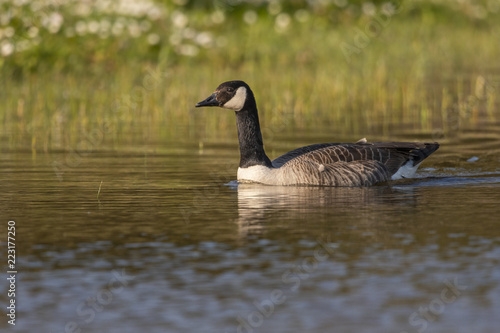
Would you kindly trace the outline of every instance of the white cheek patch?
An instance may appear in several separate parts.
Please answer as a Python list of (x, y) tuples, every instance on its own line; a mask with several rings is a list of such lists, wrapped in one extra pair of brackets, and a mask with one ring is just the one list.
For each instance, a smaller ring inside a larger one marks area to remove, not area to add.
[(227, 102), (223, 105), (224, 108), (231, 109), (236, 111), (240, 111), (243, 107), (244, 106), (247, 95), (247, 91), (245, 87), (239, 87), (237, 90), (235, 95)]

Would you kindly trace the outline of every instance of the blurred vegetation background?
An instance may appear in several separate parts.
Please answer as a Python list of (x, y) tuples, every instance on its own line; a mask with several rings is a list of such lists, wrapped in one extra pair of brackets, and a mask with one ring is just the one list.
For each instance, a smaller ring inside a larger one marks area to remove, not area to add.
[(68, 150), (85, 137), (106, 135), (106, 142), (127, 143), (142, 138), (147, 142), (181, 139), (234, 141), (234, 115), (230, 112), (201, 112), (194, 110), (194, 104), (209, 95), (221, 82), (232, 79), (242, 79), (249, 83), (255, 92), (264, 128), (273, 128), (277, 134), (303, 128), (326, 132), (334, 139), (337, 134), (389, 136), (400, 128), (426, 140), (449, 140), (466, 128), (480, 129), (484, 122), (500, 122), (499, 100), (500, 76), (500, 0), (422, 0), (400, 1), (324, 0), (218, 0), (212, 1), (190, 0), (0, 0), (0, 124), (3, 149)]

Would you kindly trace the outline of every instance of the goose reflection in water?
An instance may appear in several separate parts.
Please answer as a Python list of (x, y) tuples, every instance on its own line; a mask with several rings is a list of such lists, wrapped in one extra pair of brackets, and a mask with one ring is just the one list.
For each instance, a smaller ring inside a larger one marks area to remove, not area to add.
[(244, 236), (262, 233), (268, 224), (278, 222), (302, 223), (305, 228), (315, 223), (315, 216), (325, 221), (325, 216), (331, 215), (328, 223), (342, 224), (352, 227), (362, 225), (374, 225), (386, 219), (387, 214), (393, 214), (403, 211), (407, 208), (411, 209), (417, 204), (417, 196), (414, 192), (414, 187), (403, 186), (396, 189), (390, 186), (360, 187), (348, 187), (344, 188), (332, 187), (265, 186), (258, 184), (250, 184), (245, 183), (237, 185), (238, 201), (238, 221), (240, 236)]

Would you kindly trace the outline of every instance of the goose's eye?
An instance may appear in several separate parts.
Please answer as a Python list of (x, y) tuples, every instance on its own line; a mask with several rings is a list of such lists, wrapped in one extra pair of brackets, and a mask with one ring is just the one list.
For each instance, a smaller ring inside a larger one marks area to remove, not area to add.
[(227, 87), (227, 92), (231, 93), (234, 92), (234, 88), (230, 87)]

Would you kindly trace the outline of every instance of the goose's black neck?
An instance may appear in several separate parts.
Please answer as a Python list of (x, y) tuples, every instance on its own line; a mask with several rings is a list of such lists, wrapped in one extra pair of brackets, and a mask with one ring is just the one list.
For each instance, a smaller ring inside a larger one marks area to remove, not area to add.
[(247, 98), (245, 105), (240, 111), (236, 111), (236, 118), (240, 151), (240, 163), (239, 167), (244, 168), (256, 165), (264, 165), (262, 166), (272, 167), (271, 161), (266, 155), (263, 147), (263, 143), (256, 104), (254, 98)]

